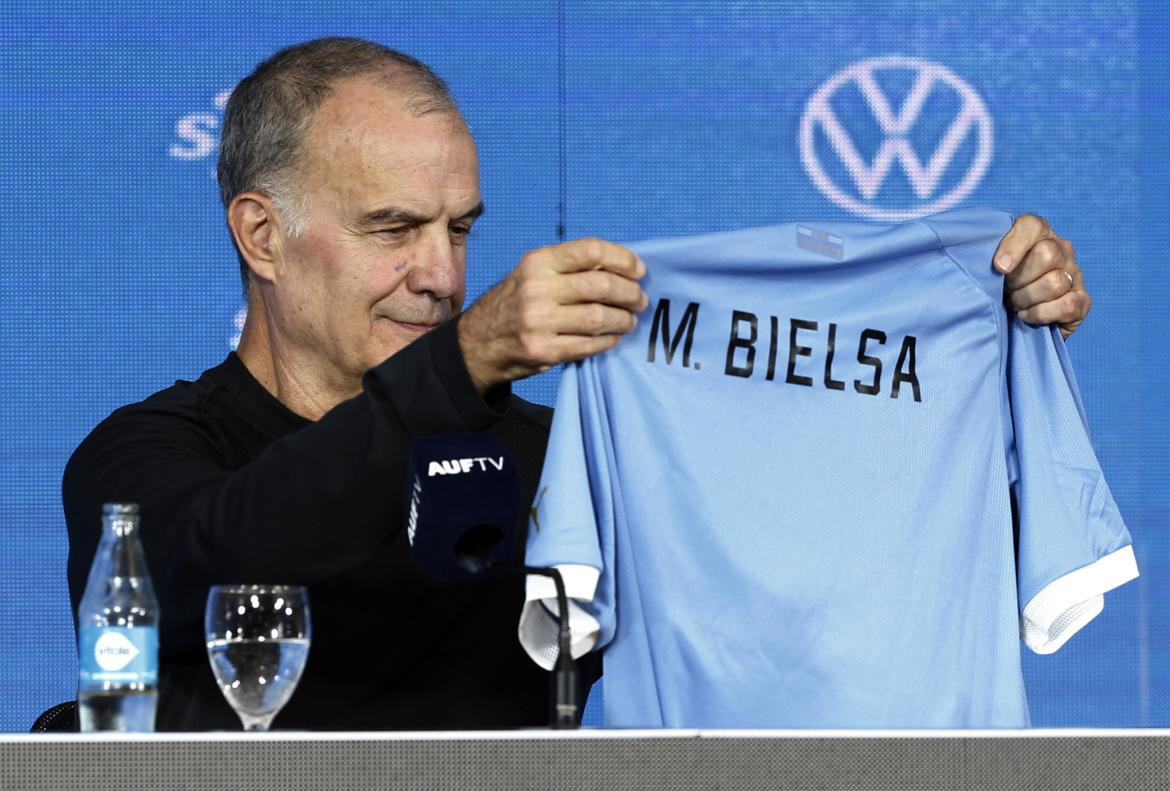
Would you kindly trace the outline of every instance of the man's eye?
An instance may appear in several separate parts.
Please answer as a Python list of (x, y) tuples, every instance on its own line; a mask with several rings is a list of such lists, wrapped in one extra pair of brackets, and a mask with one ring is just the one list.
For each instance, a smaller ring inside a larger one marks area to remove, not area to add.
[(384, 227), (376, 230), (375, 234), (381, 237), (389, 239), (400, 239), (408, 235), (419, 227), (414, 224), (407, 223), (402, 225)]

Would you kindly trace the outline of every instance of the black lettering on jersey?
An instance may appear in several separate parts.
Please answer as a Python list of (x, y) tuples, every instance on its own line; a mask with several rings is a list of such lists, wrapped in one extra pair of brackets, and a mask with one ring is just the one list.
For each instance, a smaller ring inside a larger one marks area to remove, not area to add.
[(908, 382), (912, 386), (914, 401), (918, 402), (922, 401), (919, 382), (915, 369), (916, 357), (916, 337), (908, 334), (903, 340), (896, 365), (896, 369), (892, 379), (891, 392), (891, 398), (898, 398), (901, 382)]
[(700, 303), (690, 302), (685, 310), (678, 326), (672, 337), (669, 312), (670, 308), (670, 299), (660, 298), (655, 310), (649, 337), (647, 361), (651, 363), (655, 362), (657, 342), (661, 331), (663, 350), (666, 364), (672, 364), (677, 348), (682, 342), (682, 367), (691, 367), (690, 357)]
[(880, 391), (880, 382), (882, 363), (880, 359), (866, 354), (868, 342), (872, 340), (884, 345), (887, 339), (886, 333), (873, 329), (865, 329), (860, 336), (857, 357), (857, 361), (862, 364), (872, 366), (874, 370), (873, 381), (869, 384), (865, 384), (860, 380), (854, 380), (854, 388), (856, 392), (871, 395), (877, 395)]
[[(852, 379), (852, 391), (865, 395), (879, 395), (883, 390), (882, 371), (890, 372), (893, 346), (898, 343), (899, 350), (888, 387), (891, 399), (899, 399), (904, 384), (910, 385), (914, 402), (922, 403), (922, 389), (917, 370), (917, 337), (913, 335), (890, 335), (884, 330), (869, 327), (861, 331), (857, 341), (857, 368), (838, 359), (837, 344), (840, 325), (835, 322), (795, 318), (785, 319), (769, 314), (766, 326), (770, 331), (767, 350), (767, 364), (760, 369), (766, 381), (775, 381), (777, 358), (783, 345), (780, 335), (781, 322), (788, 321), (786, 368), (782, 383), (811, 388), (821, 384), (825, 390), (842, 392), (849, 389), (847, 379), (837, 378), (834, 366), (846, 376), (857, 371), (857, 378)], [(748, 379), (754, 376), (757, 347), (763, 340), (760, 336), (760, 315), (746, 310), (732, 310), (724, 371), (725, 375)], [(655, 326), (661, 323), (663, 333), (670, 329), (668, 315), (659, 318), (656, 313)], [(679, 326), (672, 346), (666, 346), (668, 354), (678, 343), (685, 326)], [(800, 365), (817, 366), (819, 376), (812, 375), (812, 370), (801, 370)], [(842, 338), (842, 347), (852, 343), (852, 332), (849, 339)], [(826, 334), (821, 336), (818, 329), (826, 324)], [(660, 306), (660, 312), (665, 313), (666, 308)], [(809, 358), (809, 362), (802, 362), (801, 358)], [(652, 342), (657, 337), (655, 328)]]
[(770, 381), (774, 380), (776, 359), (778, 348), (778, 317), (774, 316), (770, 316), (770, 327), (771, 333), (769, 346), (768, 365), (766, 375), (766, 380)]
[[(758, 335), (758, 320), (756, 315), (745, 311), (733, 310), (731, 322), (731, 332), (728, 343), (724, 374), (748, 379), (754, 370), (755, 345)], [(736, 365), (734, 360), (736, 349), (746, 349), (746, 360), (743, 366)], [(750, 332), (746, 337), (739, 334), (739, 326), (744, 323), (748, 325)]]
[(786, 381), (788, 383), (811, 387), (813, 383), (813, 378), (795, 374), (797, 356), (811, 357), (812, 351), (811, 347), (797, 345), (797, 332), (801, 329), (815, 331), (819, 328), (817, 322), (794, 318), (790, 320), (789, 351)]
[(845, 389), (845, 381), (832, 379), (832, 365), (835, 352), (835, 346), (837, 326), (835, 323), (829, 323), (828, 328), (828, 336), (824, 372), (824, 385), (826, 389), (842, 391)]

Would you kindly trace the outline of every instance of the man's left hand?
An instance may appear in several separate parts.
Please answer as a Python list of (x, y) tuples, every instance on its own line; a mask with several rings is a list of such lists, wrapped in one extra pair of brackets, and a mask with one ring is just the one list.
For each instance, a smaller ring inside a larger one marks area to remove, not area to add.
[(995, 267), (1005, 274), (1005, 302), (1030, 324), (1057, 323), (1065, 340), (1081, 325), (1091, 306), (1091, 297), (1085, 289), (1082, 272), (1077, 263), (1072, 244), (1055, 233), (1047, 221), (1035, 215), (1027, 214), (1018, 217), (1000, 243), (993, 259)]

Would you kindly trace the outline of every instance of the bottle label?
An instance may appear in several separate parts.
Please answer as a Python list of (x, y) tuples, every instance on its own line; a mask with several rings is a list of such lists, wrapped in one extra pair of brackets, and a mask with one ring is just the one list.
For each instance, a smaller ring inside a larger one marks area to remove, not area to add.
[(156, 627), (85, 627), (80, 630), (80, 648), (79, 652), (80, 680), (82, 684), (109, 682), (152, 685), (157, 684), (158, 650), (158, 635)]

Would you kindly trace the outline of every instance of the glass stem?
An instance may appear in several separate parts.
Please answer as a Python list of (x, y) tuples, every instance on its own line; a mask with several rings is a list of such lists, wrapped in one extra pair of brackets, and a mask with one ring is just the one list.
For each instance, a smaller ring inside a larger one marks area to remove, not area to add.
[(268, 731), (273, 717), (269, 716), (260, 718), (248, 717), (241, 717), (245, 731), (256, 732), (263, 732)]

